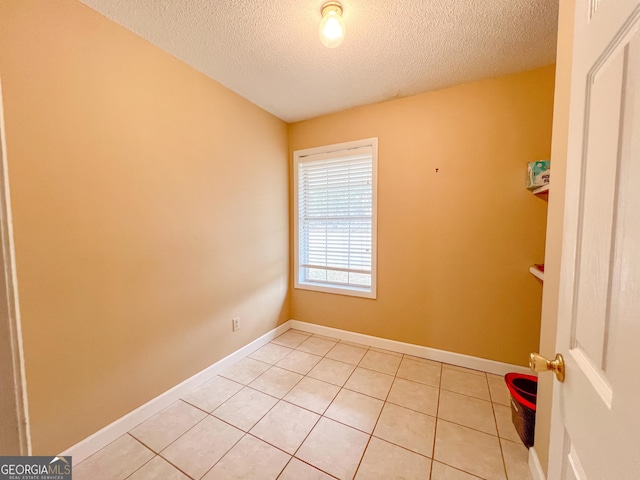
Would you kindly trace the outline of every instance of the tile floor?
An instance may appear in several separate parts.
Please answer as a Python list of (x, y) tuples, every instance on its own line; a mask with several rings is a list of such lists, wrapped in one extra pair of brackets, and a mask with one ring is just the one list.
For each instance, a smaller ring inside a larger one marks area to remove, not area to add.
[(298, 331), (291, 329), (73, 468), (75, 480), (179, 480), (198, 479), (323, 480), (328, 479), (529, 480), (526, 449), (521, 443), (511, 423), (508, 392), (502, 377)]

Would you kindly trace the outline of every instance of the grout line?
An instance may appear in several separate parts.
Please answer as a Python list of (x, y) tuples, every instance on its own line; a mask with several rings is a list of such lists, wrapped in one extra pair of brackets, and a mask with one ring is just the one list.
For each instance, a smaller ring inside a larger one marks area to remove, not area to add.
[[(211, 413), (196, 405), (192, 404), (185, 400), (181, 399), (177, 400), (180, 401), (191, 407), (192, 407), (201, 411), (208, 415), (212, 414)], [(234, 392), (234, 394), (232, 396), (236, 394)], [(237, 391), (236, 393), (238, 393)], [(229, 398), (231, 398), (230, 396)], [(151, 418), (153, 418), (152, 416)]]
[[(294, 403), (290, 400), (287, 400), (283, 398), (282, 401), (294, 406), (302, 409), (315, 414), (319, 416), (323, 416), (328, 406), (324, 409), (322, 413), (319, 413), (306, 407)], [(329, 404), (335, 399), (335, 395)]]
[(475, 396), (466, 394), (461, 392), (445, 388), (441, 388), (441, 390), (451, 393), (452, 393), (477, 400), (480, 400), (491, 404), (496, 403), (489, 400)]
[(435, 459), (435, 450), (436, 444), (438, 423), (439, 417), (439, 410), (441, 397), (442, 387), (443, 368), (441, 366), (438, 385), (438, 398), (436, 408), (436, 418), (433, 435), (433, 442), (431, 455), (432, 461), (431, 465), (431, 469), (429, 477), (431, 479), (433, 475), (433, 463)]
[[(383, 412), (388, 398), (396, 378), (397, 370), (396, 368), (396, 374), (393, 375), (393, 379), (389, 388), (386, 395), (381, 408), (379, 412), (375, 423), (372, 429), (368, 440), (364, 450), (357, 467), (354, 473), (354, 479), (357, 474), (361, 466), (370, 444)], [(369, 350), (368, 350), (362, 358), (359, 363), (364, 359)], [(402, 361), (398, 365), (398, 369), (399, 367)]]
[(487, 372), (481, 370), (473, 369), (443, 362), (442, 364), (444, 368), (462, 373), (470, 375), (481, 376), (486, 376)]
[(320, 421), (323, 417), (324, 416), (320, 415), (319, 416), (312, 428), (309, 431), (298, 447), (296, 449), (292, 457), (298, 458), (299, 457), (295, 457), (301, 448), (309, 437)]
[[(157, 452), (147, 445), (141, 440), (139, 439), (131, 433), (133, 429), (126, 433), (157, 455), (160, 455), (161, 452), (165, 450), (174, 443), (185, 435), (199, 424), (205, 420), (208, 416), (205, 416), (190, 427), (186, 431), (179, 435), (179, 436), (164, 447), (158, 452)], [(210, 415), (207, 411), (207, 415)], [(199, 409), (202, 411), (204, 410)]]
[[(250, 432), (246, 432), (246, 436), (250, 436), (259, 441), (265, 443), (270, 446), (284, 453), (292, 458), (294, 454), (292, 454), (286, 451), (280, 447)], [(315, 428), (315, 423), (314, 426)]]
[[(276, 480), (281, 476), (286, 468), (292, 460), (294, 458), (293, 456), (289, 456), (289, 459), (284, 465), (276, 477), (275, 476)], [(262, 441), (264, 440), (258, 439)]]
[[(157, 457), (161, 458), (164, 461), (168, 463), (189, 478), (193, 478), (177, 466), (162, 456), (161, 456), (159, 452), (156, 452), (139, 439), (134, 436), (128, 432), (127, 435), (131, 436), (135, 440), (154, 453), (153, 457), (136, 471), (140, 470), (143, 466), (147, 464)], [(161, 450), (164, 450), (170, 445), (175, 442), (175, 440), (168, 445)], [(204, 418), (199, 421), (195, 424), (201, 423), (199, 422), (205, 419)], [(136, 472), (133, 472), (128, 478)], [(192, 428), (194, 427), (190, 427), (187, 431)], [(180, 436), (179, 438), (183, 435)]]
[(219, 462), (223, 460), (226, 456), (247, 434), (247, 433), (242, 432), (245, 434), (241, 436), (239, 440), (234, 443), (228, 450), (226, 450), (224, 454), (208, 469), (205, 472), (200, 478), (204, 478)]
[(505, 476), (508, 480), (508, 475), (506, 466), (506, 462), (504, 452), (502, 445), (502, 443), (500, 440), (500, 432), (498, 428), (497, 415), (496, 417), (495, 410), (492, 403), (492, 410), (496, 426), (496, 430), (498, 433), (498, 441), (503, 465), (504, 473), (505, 471)]
[(194, 480), (196, 480), (192, 476), (188, 474), (180, 468), (171, 462), (169, 460), (158, 454), (158, 455), (155, 456), (158, 457), (163, 461), (167, 463), (180, 472), (188, 478)]
[[(359, 470), (361, 466), (370, 444), (374, 434), (370, 434), (364, 449), (360, 458), (353, 477), (354, 478), (356, 477)], [(375, 426), (374, 429), (375, 431)]]
[(288, 461), (287, 461), (282, 470), (278, 475), (275, 480), (279, 480), (284, 472), (291, 463), (295, 457), (291, 456), (290, 457)]
[(489, 383), (488, 377), (486, 373), (485, 372), (485, 376), (487, 384), (487, 385), (489, 392), (489, 397), (491, 402), (494, 403), (493, 397)]
[(439, 417), (438, 420), (458, 426), (470, 430), (497, 438), (503, 438), (498, 435), (492, 434), (482, 430), (462, 424), (452, 421), (448, 419), (442, 418)]
[(295, 458), (297, 460), (307, 465), (312, 468), (321, 472), (327, 475), (333, 479), (337, 479), (338, 478), (322, 469), (309, 463), (306, 461), (298, 457), (292, 456), (292, 460), (291, 461)]
[(128, 475), (125, 479), (130, 477), (140, 470), (146, 465), (152, 461), (152, 460), (158, 456), (159, 455), (145, 444), (129, 433), (124, 434), (127, 435), (132, 438), (137, 442), (141, 444), (144, 447), (149, 450), (154, 454), (149, 460), (145, 462)]
[(445, 461), (437, 460), (433, 460), (433, 463), (439, 463), (444, 465), (457, 471), (462, 472), (476, 479), (481, 480), (485, 480), (481, 477), (477, 476), (477, 475), (460, 468), (449, 464), (444, 462)]
[[(130, 432), (127, 432), (127, 434), (139, 443), (149, 450), (155, 455), (159, 455), (159, 452), (157, 452), (148, 445), (143, 441), (139, 439)], [(174, 442), (171, 442), (168, 446)], [(196, 424), (199, 423), (198, 421)]]
[(399, 444), (387, 439), (380, 437), (376, 435), (372, 435), (372, 439), (374, 437), (379, 440), (397, 447), (424, 458), (431, 460), (434, 460), (429, 456), (423, 453), (418, 452), (407, 447)]

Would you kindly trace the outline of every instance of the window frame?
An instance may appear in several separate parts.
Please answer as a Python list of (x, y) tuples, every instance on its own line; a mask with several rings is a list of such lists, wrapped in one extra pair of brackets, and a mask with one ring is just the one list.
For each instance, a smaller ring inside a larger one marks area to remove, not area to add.
[[(294, 238), (294, 288), (298, 289), (373, 299), (377, 299), (377, 196), (378, 174), (378, 137), (374, 137), (365, 139), (293, 151), (293, 206)], [(299, 242), (300, 238), (299, 223), (299, 165), (304, 162), (313, 161), (312, 156), (317, 161), (330, 158), (339, 158), (341, 152), (363, 147), (371, 147), (372, 177), (372, 200), (371, 231), (371, 284), (370, 288), (352, 286), (348, 285), (335, 285), (301, 281), (301, 276)]]

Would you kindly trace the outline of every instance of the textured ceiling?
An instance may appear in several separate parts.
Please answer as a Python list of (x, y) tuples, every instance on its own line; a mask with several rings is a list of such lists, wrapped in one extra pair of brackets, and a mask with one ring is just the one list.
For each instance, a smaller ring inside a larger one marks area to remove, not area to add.
[(492, 76), (526, 70), (553, 63), (555, 58), (558, 0), (342, 0), (346, 33), (344, 43), (334, 50), (323, 47), (318, 36), (321, 0), (120, 0), (80, 0), (85, 4), (146, 39), (266, 110), (289, 123), (352, 107), (409, 95)]

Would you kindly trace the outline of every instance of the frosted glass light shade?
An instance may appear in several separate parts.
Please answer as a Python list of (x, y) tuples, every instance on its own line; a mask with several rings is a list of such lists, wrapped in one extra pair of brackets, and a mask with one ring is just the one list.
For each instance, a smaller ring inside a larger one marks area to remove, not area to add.
[(344, 38), (345, 29), (342, 17), (342, 7), (336, 2), (329, 2), (323, 6), (322, 11), (323, 17), (319, 27), (320, 39), (325, 46), (329, 48), (334, 48), (340, 45)]

